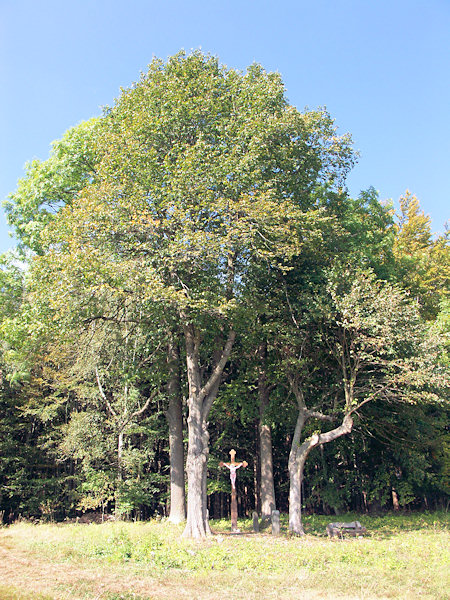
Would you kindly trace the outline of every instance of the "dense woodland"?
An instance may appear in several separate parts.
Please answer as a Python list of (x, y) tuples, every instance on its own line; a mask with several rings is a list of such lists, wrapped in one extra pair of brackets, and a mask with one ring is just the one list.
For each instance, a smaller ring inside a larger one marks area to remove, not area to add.
[(405, 192), (398, 211), (380, 200), (372, 187), (351, 199), (344, 183), (357, 158), (350, 135), (340, 135), (326, 109), (301, 112), (288, 103), (281, 77), (254, 64), (243, 73), (222, 66), (214, 57), (197, 52), (152, 62), (147, 73), (99, 117), (74, 127), (53, 144), (48, 160), (33, 160), (4, 206), (20, 247), (0, 260), (0, 514), (7, 523), (20, 516), (63, 520), (91, 510), (124, 518), (148, 518), (158, 514), (179, 522), (187, 517), (186, 536), (208, 535), (208, 518), (229, 514), (230, 472), (220, 467), (233, 447), (249, 467), (238, 471), (239, 513), (269, 515), (273, 507), (288, 513), (291, 532), (302, 533), (301, 510), (332, 514), (352, 510), (448, 508), (449, 470), (448, 338), (450, 323), (448, 288), (450, 269), (448, 235), (435, 235), (414, 194)]

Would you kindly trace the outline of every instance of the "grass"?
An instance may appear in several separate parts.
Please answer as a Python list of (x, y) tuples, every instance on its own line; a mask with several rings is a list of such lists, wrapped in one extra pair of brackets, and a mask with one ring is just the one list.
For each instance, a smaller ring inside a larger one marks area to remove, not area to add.
[(21, 591), (14, 587), (0, 585), (0, 596), (1, 600), (53, 600), (53, 596), (43, 595), (38, 593)]
[[(344, 521), (360, 520), (369, 532), (364, 538), (329, 540), (324, 533), (329, 517), (305, 516), (306, 537), (300, 539), (286, 535), (286, 516), (282, 520), (285, 533), (278, 537), (270, 536), (270, 530), (257, 534), (251, 533), (251, 521), (240, 521), (241, 535), (229, 535), (230, 521), (214, 521), (211, 525), (216, 535), (202, 542), (181, 539), (182, 528), (163, 522), (42, 525), (19, 523), (0, 531), (0, 549), (4, 557), (23, 565), (23, 578), (17, 569), (0, 576), (0, 599), (53, 599), (142, 600), (164, 598), (260, 598), (349, 598), (374, 599), (391, 598), (443, 600), (449, 598), (449, 518), (443, 513), (377, 516), (345, 515)], [(31, 579), (35, 583), (32, 589), (26, 582)]]

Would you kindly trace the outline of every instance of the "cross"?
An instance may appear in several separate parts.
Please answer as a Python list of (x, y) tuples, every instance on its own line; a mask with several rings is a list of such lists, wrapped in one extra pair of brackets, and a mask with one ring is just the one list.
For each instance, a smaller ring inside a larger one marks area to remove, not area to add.
[(236, 486), (235, 484), (236, 480), (236, 470), (242, 466), (245, 468), (249, 465), (246, 461), (238, 462), (235, 461), (236, 452), (233, 448), (230, 452), (231, 462), (227, 463), (221, 462), (219, 466), (226, 466), (230, 471), (230, 477), (232, 489), (231, 492), (231, 519), (232, 531), (239, 531), (237, 528), (237, 509)]

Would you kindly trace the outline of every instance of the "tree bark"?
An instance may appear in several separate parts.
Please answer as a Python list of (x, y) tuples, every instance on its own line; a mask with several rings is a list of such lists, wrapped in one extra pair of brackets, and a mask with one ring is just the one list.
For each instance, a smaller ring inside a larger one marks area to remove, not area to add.
[[(270, 518), (272, 511), (276, 509), (275, 492), (273, 474), (273, 467), (272, 444), (271, 429), (269, 425), (264, 423), (261, 415), (259, 428), (260, 444), (260, 462), (261, 474), (260, 478), (261, 510), (261, 514), (263, 518)], [(261, 411), (263, 415), (263, 407)]]
[(183, 423), (182, 404), (180, 388), (179, 351), (177, 344), (172, 339), (169, 343), (168, 352), (169, 381), (167, 386), (169, 399), (167, 415), (169, 430), (170, 477), (170, 511), (168, 519), (174, 523), (180, 523), (186, 519), (185, 485), (184, 464), (183, 431)]
[(253, 466), (254, 492), (254, 506), (259, 516), (261, 513), (261, 484), (260, 451), (259, 428), (259, 416), (255, 421), (255, 458)]
[(123, 479), (123, 457), (124, 437), (124, 433), (122, 429), (121, 429), (118, 434), (117, 455), (118, 453), (117, 468), (117, 479), (120, 483)]
[(266, 367), (266, 356), (267, 352), (266, 343), (264, 342), (260, 344), (258, 351), (259, 362), (258, 385), (259, 407), (259, 431), (260, 453), (260, 487), (261, 509), (261, 515), (263, 519), (270, 519), (272, 511), (276, 509), (276, 504), (273, 474), (273, 465), (272, 444), (271, 429), (270, 425), (264, 422), (265, 413), (269, 403), (269, 388), (267, 384)]
[(299, 404), (299, 410), (290, 450), (288, 466), (290, 480), (289, 497), (289, 531), (298, 535), (304, 535), (301, 516), (301, 490), (303, 470), (303, 465), (301, 465), (300, 442), (302, 432), (306, 419), (306, 410), (303, 404)]
[(116, 519), (122, 519), (123, 516), (119, 509), (120, 499), (121, 485), (123, 481), (123, 458), (124, 438), (124, 434), (123, 429), (120, 429), (118, 434), (117, 445), (117, 483), (114, 496), (115, 496), (115, 515)]
[(203, 538), (209, 535), (209, 528), (206, 521), (206, 498), (204, 492), (204, 483), (206, 475), (206, 469), (208, 449), (205, 445), (205, 439), (202, 433), (202, 426), (198, 408), (192, 401), (189, 409), (190, 415), (188, 419), (188, 426), (189, 434), (187, 463), (186, 467), (187, 471), (188, 486), (187, 507), (187, 521), (183, 536), (191, 538)]

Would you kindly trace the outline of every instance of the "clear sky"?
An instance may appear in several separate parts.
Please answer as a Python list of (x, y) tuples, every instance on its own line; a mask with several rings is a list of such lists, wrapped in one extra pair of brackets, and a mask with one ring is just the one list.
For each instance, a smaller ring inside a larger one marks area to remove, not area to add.
[[(266, 69), (280, 72), (286, 85), (288, 99), (300, 109), (326, 106), (342, 133), (349, 131), (361, 156), (347, 183), (352, 196), (373, 185), (383, 198), (397, 201), (407, 188), (417, 195), (425, 212), (431, 216), (434, 230), (442, 233), (450, 212), (450, 0), (75, 0), (0, 0), (0, 199), (4, 199), (14, 189), (27, 161), (34, 158), (47, 159), (51, 141), (60, 138), (68, 128), (101, 112), (101, 106), (111, 105), (121, 88), (131, 85), (154, 57), (166, 58), (181, 49), (201, 49), (217, 56), (228, 67), (243, 69), (253, 62), (260, 62)], [(3, 211), (0, 211), (0, 252), (13, 245)]]

